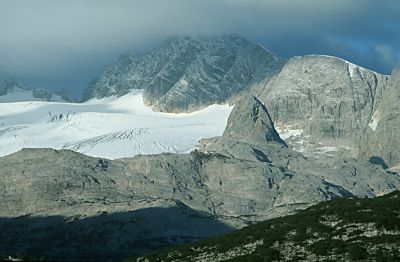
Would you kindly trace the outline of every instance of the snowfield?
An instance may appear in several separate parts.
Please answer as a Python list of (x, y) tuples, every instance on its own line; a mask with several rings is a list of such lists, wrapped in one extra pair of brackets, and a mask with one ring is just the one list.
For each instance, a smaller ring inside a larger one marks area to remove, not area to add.
[(87, 155), (112, 159), (134, 156), (138, 154), (155, 154), (164, 152), (181, 153), (193, 150), (200, 139), (208, 137), (218, 136), (223, 133), (232, 107), (225, 105), (213, 105), (199, 111), (188, 114), (177, 114), (154, 112), (143, 103), (142, 90), (135, 90), (122, 97), (110, 97), (98, 100), (93, 99), (84, 103), (43, 102), (39, 101), (0, 103), (0, 156), (11, 154), (23, 148), (44, 148), (69, 149), (83, 153)]

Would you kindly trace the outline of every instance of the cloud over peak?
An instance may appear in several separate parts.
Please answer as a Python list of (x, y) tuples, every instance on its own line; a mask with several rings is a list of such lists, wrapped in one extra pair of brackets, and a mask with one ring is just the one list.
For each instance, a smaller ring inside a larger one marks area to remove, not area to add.
[(111, 63), (123, 52), (135, 49), (144, 49), (154, 46), (169, 35), (212, 35), (232, 33), (241, 35), (253, 41), (259, 42), (279, 55), (284, 56), (300, 55), (314, 53), (325, 53), (339, 56), (380, 72), (387, 73), (395, 66), (399, 66), (400, 26), (400, 2), (389, 0), (327, 0), (323, 1), (317, 0), (184, 0), (67, 0), (0, 0), (0, 70), (33, 81), (41, 81), (46, 85), (76, 86), (76, 90), (80, 89), (107, 63)]

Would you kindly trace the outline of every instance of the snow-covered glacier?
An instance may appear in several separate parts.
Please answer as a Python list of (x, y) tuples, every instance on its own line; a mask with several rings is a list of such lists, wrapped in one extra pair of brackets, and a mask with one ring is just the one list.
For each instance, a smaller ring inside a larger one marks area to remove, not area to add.
[(0, 156), (11, 154), (23, 148), (42, 148), (71, 149), (88, 155), (113, 159), (134, 156), (138, 154), (153, 154), (165, 152), (182, 153), (193, 150), (200, 139), (221, 135), (226, 125), (232, 107), (228, 105), (212, 105), (202, 110), (188, 114), (184, 113), (177, 114), (157, 112), (153, 112), (150, 107), (146, 106), (142, 96), (143, 90), (135, 90), (124, 96), (120, 97), (113, 96), (101, 99), (92, 99), (84, 103), (44, 102), (39, 101), (0, 103)]

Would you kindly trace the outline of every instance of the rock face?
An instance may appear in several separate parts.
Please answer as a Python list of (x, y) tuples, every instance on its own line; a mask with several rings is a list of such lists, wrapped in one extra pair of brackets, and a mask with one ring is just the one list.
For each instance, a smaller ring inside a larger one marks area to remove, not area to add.
[(374, 112), (364, 136), (361, 137), (359, 145), (359, 154), (366, 159), (382, 161), (381, 163), (388, 166), (398, 168), (400, 167), (400, 103), (400, 69), (398, 69), (393, 71), (392, 75), (389, 78), (388, 84), (384, 92), (381, 103), (374, 110)]
[(43, 101), (72, 101), (71, 97), (64, 91), (50, 91), (44, 88), (31, 88), (9, 77), (4, 76), (0, 75), (0, 102), (16, 102), (36, 100)]
[[(399, 95), (398, 77), (395, 71), (392, 76), (382, 75), (360, 67), (338, 58), (325, 56), (306, 56), (292, 58), (284, 67), (280, 73), (265, 85), (260, 85), (255, 91), (263, 102), (267, 104), (274, 122), (283, 138), (299, 151), (311, 154), (316, 152), (329, 153), (336, 155), (347, 155), (356, 156), (367, 160), (372, 157), (382, 158), (390, 167), (400, 163), (399, 152), (399, 140), (396, 131), (400, 121), (398, 116), (400, 112), (397, 107), (396, 99)], [(384, 114), (386, 120), (380, 120)], [(371, 139), (376, 142), (370, 143)]]
[(116, 65), (106, 68), (98, 78), (92, 81), (83, 94), (83, 101), (95, 97), (100, 98), (113, 95), (119, 96), (128, 93), (132, 89), (145, 89), (146, 103), (158, 111), (176, 112), (193, 111), (214, 103), (222, 103), (231, 98), (235, 98), (240, 92), (249, 88), (255, 83), (278, 72), (283, 65), (283, 61), (278, 59), (275, 55), (258, 45), (236, 36), (220, 36), (216, 37), (172, 37), (165, 41), (161, 46), (143, 54), (134, 53), (122, 55)]
[(279, 136), (276, 130), (265, 105), (257, 98), (253, 96), (252, 98), (252, 103), (248, 103), (251, 99), (243, 98), (234, 108), (228, 120), (227, 126), (222, 137), (231, 139), (240, 142), (255, 144), (264, 144), (267, 142), (275, 142), (285, 144), (285, 143)]
[[(10, 241), (0, 250), (6, 255), (26, 253), (53, 258), (66, 252), (71, 255), (70, 259), (85, 259), (85, 254), (71, 252), (78, 246), (90, 247), (90, 253), (98, 251), (106, 258), (116, 258), (121, 255), (139, 254), (152, 249), (174, 243), (193, 240), (239, 228), (254, 222), (291, 213), (317, 202), (338, 197), (371, 197), (384, 194), (400, 188), (400, 177), (395, 173), (389, 172), (376, 165), (351, 159), (321, 158), (317, 159), (307, 158), (287, 147), (277, 134), (266, 107), (257, 99), (252, 97), (239, 102), (230, 119), (230, 124), (223, 136), (212, 140), (201, 149), (184, 155), (168, 154), (141, 156), (113, 161), (89, 157), (68, 150), (34, 149), (25, 149), (12, 155), (0, 158), (0, 217), (5, 217), (0, 237), (6, 239), (16, 235), (33, 237), (17, 243)], [(85, 244), (78, 241), (80, 232), (97, 232), (104, 241), (99, 244)], [(38, 216), (46, 218), (57, 217), (56, 222), (44, 228), (45, 234), (37, 233), (43, 222)], [(67, 234), (69, 238), (60, 238), (60, 245), (54, 245), (50, 236)], [(49, 243), (46, 250), (41, 249), (33, 243)], [(9, 218), (29, 215), (32, 219), (18, 220)], [(108, 225), (105, 230), (98, 229), (98, 223), (93, 221)], [(17, 226), (20, 220), (28, 223), (25, 227)], [(117, 235), (112, 232), (128, 232), (130, 238), (126, 239), (126, 233)], [(155, 226), (153, 218), (162, 216)], [(109, 217), (98, 217), (107, 213)], [(75, 225), (68, 222), (76, 220)], [(142, 221), (151, 218), (147, 223)]]

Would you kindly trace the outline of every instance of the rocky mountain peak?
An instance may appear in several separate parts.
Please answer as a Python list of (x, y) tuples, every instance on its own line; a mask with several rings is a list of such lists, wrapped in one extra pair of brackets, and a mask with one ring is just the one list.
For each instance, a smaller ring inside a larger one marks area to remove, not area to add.
[(294, 57), (286, 64), (278, 75), (264, 85), (260, 85), (258, 89), (259, 98), (267, 104), (274, 123), (278, 128), (281, 136), (291, 147), (300, 152), (306, 152), (307, 156), (331, 155), (355, 157), (361, 158), (366, 160), (380, 158), (390, 167), (399, 166), (399, 159), (398, 146), (400, 141), (397, 130), (399, 123), (397, 102), (399, 94), (398, 86), (400, 75), (398, 70), (394, 70), (391, 76), (383, 75), (354, 64), (348, 61), (335, 57), (323, 55), (311, 55), (300, 57)]
[(279, 72), (284, 63), (271, 52), (257, 44), (252, 43), (245, 39), (234, 35), (224, 35), (220, 36), (202, 36), (196, 37), (178, 36), (170, 37), (158, 47), (144, 53), (128, 53), (120, 58), (117, 64), (106, 68), (98, 78), (92, 81), (83, 93), (83, 101), (95, 97), (100, 98), (114, 95), (123, 96), (133, 89), (144, 89), (144, 99), (147, 105), (151, 106), (155, 111), (176, 112), (189, 112), (198, 110), (212, 104), (226, 102), (236, 98), (239, 93), (246, 90), (263, 79), (267, 79)]
[(266, 142), (276, 142), (286, 146), (285, 142), (280, 137), (274, 126), (274, 124), (266, 107), (257, 97), (253, 96), (252, 99), (243, 99), (239, 102), (237, 104), (229, 117), (227, 126), (224, 132), (224, 136), (228, 137), (235, 140), (252, 144), (263, 144)]

